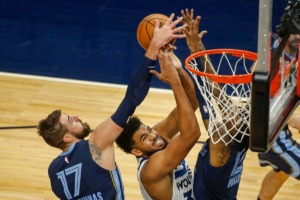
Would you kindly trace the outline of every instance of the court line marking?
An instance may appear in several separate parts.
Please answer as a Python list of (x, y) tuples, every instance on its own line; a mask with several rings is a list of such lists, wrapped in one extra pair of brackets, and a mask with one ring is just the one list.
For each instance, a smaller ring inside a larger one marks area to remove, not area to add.
[[(0, 75), (3, 76), (7, 76), (16, 77), (33, 79), (50, 81), (57, 82), (61, 82), (72, 83), (88, 85), (99, 86), (109, 87), (120, 88), (127, 88), (127, 85), (121, 84), (107, 83), (103, 82), (89, 81), (72, 79), (62, 78), (50, 77), (34, 75), (21, 74), (15, 73), (4, 72), (0, 72)], [(170, 89), (166, 89), (156, 88), (150, 87), (150, 91), (161, 93), (172, 93), (172, 90)]]
[[(5, 76), (16, 77), (33, 79), (44, 80), (56, 82), (60, 82), (73, 83), (89, 85), (102, 86), (109, 87), (122, 88), (126, 88), (127, 86), (128, 85), (117, 84), (107, 83), (101, 82), (87, 81), (71, 79), (58, 78), (42, 76), (32, 75), (20, 74), (16, 73), (0, 72), (0, 76)], [(150, 91), (152, 91), (162, 93), (171, 93), (173, 92), (169, 89), (151, 88), (150, 87)], [(9, 129), (28, 128), (37, 128), (34, 126), (18, 126), (14, 127), (0, 127), (0, 131), (2, 129)], [(197, 141), (198, 144), (202, 144), (205, 142), (200, 140), (201, 141)]]

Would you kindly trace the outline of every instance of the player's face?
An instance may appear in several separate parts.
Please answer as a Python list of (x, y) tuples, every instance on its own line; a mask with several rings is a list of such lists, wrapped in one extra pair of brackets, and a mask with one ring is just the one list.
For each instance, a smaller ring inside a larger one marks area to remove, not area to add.
[(70, 133), (74, 136), (79, 139), (83, 139), (90, 134), (91, 130), (89, 125), (87, 123), (83, 123), (77, 116), (70, 116), (64, 113), (63, 112), (60, 118), (60, 122), (66, 126), (69, 132)]
[(133, 136), (133, 141), (134, 139), (135, 143), (133, 146), (133, 148), (138, 150), (142, 152), (143, 154), (142, 156), (150, 157), (152, 154), (160, 150), (165, 149), (168, 143), (165, 139), (160, 136), (155, 130), (146, 125), (142, 124), (138, 130), (137, 130)]
[(289, 46), (292, 50), (297, 51), (300, 43), (300, 34), (291, 34), (288, 41), (289, 45)]

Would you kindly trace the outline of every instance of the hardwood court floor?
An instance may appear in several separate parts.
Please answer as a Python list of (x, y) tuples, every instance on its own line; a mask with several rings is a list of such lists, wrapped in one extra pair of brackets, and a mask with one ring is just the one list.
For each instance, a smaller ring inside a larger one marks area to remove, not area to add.
[[(56, 80), (33, 77), (16, 76), (4, 73), (0, 73), (0, 127), (15, 126), (27, 126), (36, 125), (38, 121), (46, 116), (53, 110), (58, 108), (71, 115), (79, 115), (81, 119), (90, 123), (91, 127), (95, 127), (99, 123), (111, 115), (115, 110), (124, 96), (125, 87), (121, 86), (83, 82), (68, 81), (57, 79)], [(0, 199), (5, 200), (28, 199), (26, 200), (48, 199), (48, 200), (57, 199), (51, 191), (47, 172), (48, 166), (52, 159), (58, 155), (60, 151), (47, 145), (37, 134), (35, 129), (8, 129), (4, 130), (0, 130)], [(151, 125), (165, 117), (173, 108), (175, 104), (172, 93), (165, 90), (155, 90), (151, 89), (149, 94), (146, 99), (136, 111), (136, 114), (141, 117), (144, 123)], [(249, 151), (244, 164), (244, 170), (237, 199), (242, 200), (256, 199), (263, 177), (271, 168), (263, 168), (259, 167), (256, 153)], [(130, 155), (126, 155), (118, 149), (116, 151), (116, 158), (122, 174), (125, 187), (126, 200), (138, 200), (142, 199), (140, 194), (136, 176), (136, 170), (137, 164), (135, 158)], [(291, 200), (300, 199), (300, 182), (290, 178), (281, 189), (275, 199), (278, 200)], [(187, 159), (193, 170), (201, 144), (196, 144), (188, 156)], [(202, 132), (201, 141), (207, 140), (207, 135), (203, 128), (201, 128)], [(295, 133), (295, 138), (300, 141), (299, 134)], [(197, 116), (200, 121), (199, 114), (197, 110)]]

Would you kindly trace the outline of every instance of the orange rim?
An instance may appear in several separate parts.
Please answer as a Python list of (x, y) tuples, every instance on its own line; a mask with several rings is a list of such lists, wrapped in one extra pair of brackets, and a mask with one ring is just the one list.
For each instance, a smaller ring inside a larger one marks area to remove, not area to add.
[(255, 62), (257, 59), (257, 55), (256, 53), (244, 50), (232, 49), (210, 49), (212, 50), (207, 50), (195, 53), (191, 55), (185, 60), (185, 64), (189, 71), (190, 71), (200, 76), (204, 76), (209, 78), (213, 80), (214, 82), (223, 83), (230, 83), (234, 84), (243, 83), (251, 83), (252, 81), (252, 73), (248, 74), (236, 75), (224, 75), (212, 74), (199, 71), (192, 68), (189, 63), (193, 59), (195, 59), (201, 57), (205, 55), (222, 54), (224, 53), (229, 54), (235, 57), (241, 57), (243, 56), (249, 60), (251, 60)]

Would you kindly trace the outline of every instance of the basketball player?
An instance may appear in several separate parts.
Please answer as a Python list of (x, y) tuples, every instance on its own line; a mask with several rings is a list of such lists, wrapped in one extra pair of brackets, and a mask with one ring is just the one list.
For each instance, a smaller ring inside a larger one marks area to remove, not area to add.
[[(42, 136), (46, 143), (63, 151), (58, 157), (53, 160), (49, 167), (48, 171), (51, 183), (52, 189), (56, 196), (61, 199), (87, 199), (124, 200), (124, 188), (119, 170), (115, 162), (114, 145), (115, 140), (123, 130), (129, 117), (133, 114), (136, 108), (144, 99), (148, 92), (152, 75), (150, 72), (155, 67), (157, 56), (161, 47), (169, 43), (172, 39), (186, 37), (182, 34), (177, 34), (177, 32), (185, 28), (185, 26), (181, 26), (174, 28), (182, 19), (178, 19), (173, 22), (173, 13), (161, 29), (157, 20), (156, 21), (154, 36), (142, 62), (129, 83), (125, 96), (115, 113), (97, 126), (95, 130), (91, 132), (89, 125), (83, 122), (76, 116), (71, 116), (59, 110), (55, 110), (45, 119), (40, 121), (38, 127), (38, 134)], [(179, 85), (179, 81), (173, 81), (175, 86)], [(91, 133), (89, 140), (83, 139)]]
[(144, 199), (153, 199), (162, 200), (171, 199), (175, 200), (186, 199), (194, 199), (193, 188), (193, 179), (192, 172), (187, 163), (184, 159), (188, 153), (197, 141), (200, 135), (200, 129), (195, 114), (195, 109), (197, 106), (197, 101), (191, 102), (188, 96), (195, 95), (193, 84), (187, 73), (182, 69), (180, 60), (171, 52), (165, 51), (159, 55), (159, 60), (161, 69), (161, 73), (152, 71), (160, 80), (169, 84), (173, 91), (177, 106), (166, 118), (152, 127), (145, 125), (136, 117), (132, 117), (129, 121), (123, 132), (116, 141), (119, 146), (125, 153), (129, 153), (137, 157), (138, 165), (138, 180), (140, 184), (140, 188)]
[(133, 117), (130, 119), (122, 134), (117, 138), (116, 142), (121, 149), (125, 152), (136, 156), (138, 163), (138, 170), (137, 174), (143, 199), (149, 200), (153, 199), (158, 200), (173, 200), (194, 199), (193, 188), (193, 177), (192, 172), (187, 163), (184, 159), (197, 141), (200, 135), (199, 125), (195, 116), (195, 109), (199, 106), (195, 97), (195, 92), (192, 80), (183, 68), (181, 63), (172, 51), (166, 51), (159, 55), (159, 60), (161, 68), (161, 74), (154, 71), (153, 72), (160, 80), (167, 83), (171, 86), (176, 102), (176, 108), (163, 120), (151, 127), (142, 123), (139, 118)]
[[(214, 144), (210, 138), (206, 141), (198, 155), (194, 173), (194, 194), (196, 199), (207, 200), (215, 199), (216, 200), (232, 200), (236, 198), (243, 168), (243, 162), (245, 158), (248, 147), (248, 137), (244, 137), (244, 140), (240, 143), (234, 141), (227, 145), (221, 141)], [(202, 42), (201, 37), (197, 38), (198, 26), (192, 26), (193, 21), (199, 21), (199, 15), (194, 19), (194, 13), (192, 9), (189, 13), (187, 9), (185, 12), (181, 12), (185, 23), (188, 24), (187, 29), (191, 29), (190, 32), (194, 37), (189, 37), (188, 33), (186, 33), (187, 37), (186, 37), (188, 46), (192, 54), (204, 50), (205, 48)], [(196, 90), (199, 108), (204, 124), (207, 129), (209, 122), (209, 115), (206, 108), (205, 100), (198, 89)], [(202, 84), (200, 77), (197, 81)], [(215, 133), (213, 137), (219, 137)], [(214, 138), (214, 142), (218, 140), (218, 138)], [(204, 66), (202, 58), (200, 60)], [(212, 69), (210, 73), (214, 73)], [(248, 129), (248, 127), (244, 127), (242, 128)]]
[[(300, 133), (300, 115), (293, 114), (293, 115), (288, 121), (287, 125), (279, 134), (271, 149), (265, 153), (258, 153), (259, 162), (262, 167), (267, 166), (271, 166), (273, 169), (264, 177), (259, 194), (258, 199), (263, 200), (269, 200), (273, 199), (276, 194), (284, 183), (290, 176), (300, 180), (300, 144), (292, 138), (292, 133), (289, 128), (290, 127), (297, 129)], [(286, 62), (290, 62), (294, 58), (298, 58), (298, 49), (300, 42), (300, 34), (291, 34), (288, 40), (283, 53), (283, 60)], [(280, 43), (280, 38), (274, 42), (276, 46), (279, 41)]]

